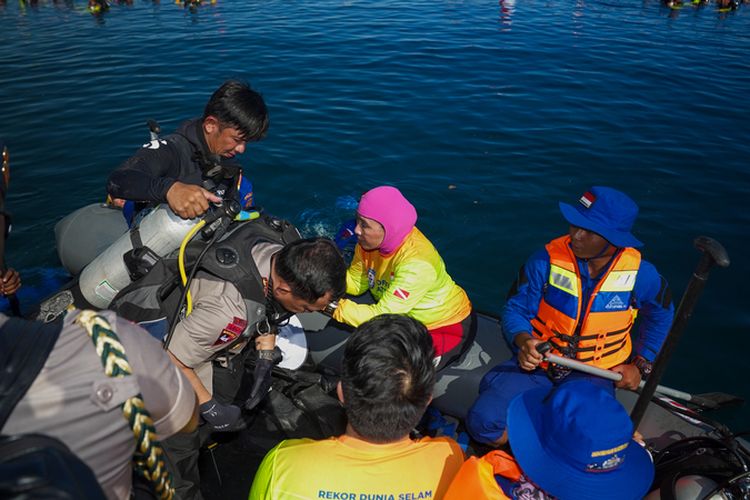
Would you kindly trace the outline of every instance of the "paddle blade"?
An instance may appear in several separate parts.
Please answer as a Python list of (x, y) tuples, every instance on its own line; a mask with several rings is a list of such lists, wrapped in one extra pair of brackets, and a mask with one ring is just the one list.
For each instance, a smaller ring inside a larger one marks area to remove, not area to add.
[(716, 409), (728, 406), (740, 404), (744, 402), (743, 398), (735, 395), (719, 392), (710, 392), (708, 393), (704, 393), (692, 395), (690, 402), (703, 408), (708, 409)]

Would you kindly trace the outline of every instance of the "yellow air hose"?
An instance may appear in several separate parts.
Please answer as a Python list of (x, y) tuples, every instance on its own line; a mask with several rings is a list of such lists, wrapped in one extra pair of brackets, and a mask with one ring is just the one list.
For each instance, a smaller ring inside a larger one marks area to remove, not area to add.
[[(185, 268), (185, 250), (188, 244), (199, 230), (205, 226), (206, 222), (205, 220), (201, 220), (191, 229), (182, 241), (179, 249), (178, 260), (178, 266), (183, 287), (187, 287), (187, 274)], [(253, 220), (260, 217), (260, 213), (257, 211), (245, 212), (247, 211), (242, 211), (235, 216), (234, 221), (240, 221)], [(188, 316), (192, 311), (192, 299), (189, 289), (186, 294), (186, 311), (185, 316)]]
[[(198, 231), (205, 225), (205, 220), (201, 220), (198, 224), (196, 224), (192, 230), (187, 234), (180, 245), (178, 259), (178, 266), (183, 287), (187, 286), (187, 275), (185, 269), (185, 261), (184, 256), (187, 245)], [(186, 316), (192, 312), (192, 299), (189, 289), (186, 295)]]

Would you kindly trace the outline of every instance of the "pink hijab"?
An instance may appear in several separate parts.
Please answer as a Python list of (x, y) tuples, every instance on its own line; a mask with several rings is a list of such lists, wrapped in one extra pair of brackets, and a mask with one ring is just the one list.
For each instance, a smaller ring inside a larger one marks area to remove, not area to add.
[(383, 226), (385, 231), (385, 236), (379, 248), (380, 254), (390, 254), (399, 247), (409, 233), (414, 227), (417, 220), (417, 213), (414, 207), (401, 193), (397, 188), (390, 186), (379, 186), (368, 191), (361, 197), (357, 211), (360, 216), (375, 220)]

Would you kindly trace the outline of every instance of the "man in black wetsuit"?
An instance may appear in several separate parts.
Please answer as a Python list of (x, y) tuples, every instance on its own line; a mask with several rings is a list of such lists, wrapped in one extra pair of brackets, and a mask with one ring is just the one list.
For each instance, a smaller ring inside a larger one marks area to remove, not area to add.
[(220, 202), (222, 197), (231, 196), (235, 192), (241, 171), (240, 165), (232, 159), (245, 151), (247, 143), (261, 140), (266, 134), (269, 122), (267, 109), (262, 96), (244, 83), (230, 79), (214, 92), (206, 106), (202, 117), (185, 123), (173, 134), (146, 144), (111, 174), (107, 184), (107, 191), (111, 197), (150, 204), (167, 203), (174, 213), (185, 219), (199, 216), (206, 212), (209, 202)]

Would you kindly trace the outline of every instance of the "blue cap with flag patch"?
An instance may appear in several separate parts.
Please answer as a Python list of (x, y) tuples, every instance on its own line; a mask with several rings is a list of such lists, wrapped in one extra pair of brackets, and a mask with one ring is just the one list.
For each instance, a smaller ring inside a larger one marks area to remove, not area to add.
[(631, 231), (639, 211), (637, 204), (624, 193), (609, 187), (594, 186), (580, 197), (579, 202), (575, 207), (562, 202), (558, 203), (561, 213), (570, 224), (599, 234), (616, 247), (640, 247), (644, 244), (633, 236)]
[(585, 380), (576, 380), (562, 383), (551, 391), (547, 388), (529, 390), (514, 398), (508, 409), (507, 426), (510, 445), (517, 460), (526, 477), (549, 494), (562, 499), (592, 499), (625, 500), (640, 499), (647, 493), (654, 476), (654, 466), (647, 451), (632, 439), (633, 429), (632, 423), (626, 411), (610, 392)]

